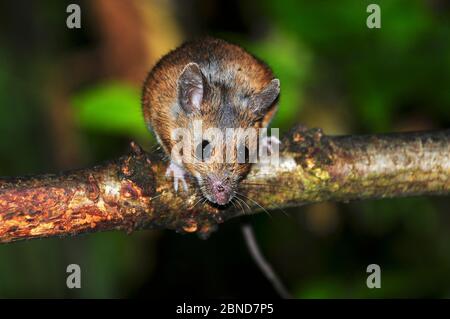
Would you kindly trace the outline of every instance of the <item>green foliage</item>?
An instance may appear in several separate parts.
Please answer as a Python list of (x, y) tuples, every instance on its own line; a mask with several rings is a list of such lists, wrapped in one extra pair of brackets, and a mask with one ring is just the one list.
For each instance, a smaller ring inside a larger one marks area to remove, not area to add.
[(113, 135), (119, 135), (135, 137), (141, 137), (149, 135), (144, 123), (140, 103), (140, 88), (121, 83), (102, 83), (79, 93), (72, 98), (72, 102), (75, 108), (77, 120), (81, 127), (92, 131), (96, 131)]
[(438, 117), (445, 113), (449, 119), (449, 91), (445, 86), (450, 76), (450, 54), (449, 27), (444, 17), (438, 18), (431, 5), (426, 6), (423, 1), (377, 1), (381, 8), (382, 29), (370, 30), (364, 25), (367, 17), (366, 8), (370, 1), (333, 1), (325, 5), (321, 2), (282, 0), (280, 1), (265, 1), (266, 12), (274, 19), (283, 32), (289, 32), (295, 41), (303, 43), (312, 52), (315, 64), (309, 68), (312, 74), (322, 74), (318, 80), (325, 84), (324, 77), (332, 78), (336, 85), (344, 88), (345, 100), (357, 112), (360, 128), (369, 131), (391, 131), (393, 122), (401, 108), (413, 108), (419, 111), (426, 106), (431, 108), (430, 116)]

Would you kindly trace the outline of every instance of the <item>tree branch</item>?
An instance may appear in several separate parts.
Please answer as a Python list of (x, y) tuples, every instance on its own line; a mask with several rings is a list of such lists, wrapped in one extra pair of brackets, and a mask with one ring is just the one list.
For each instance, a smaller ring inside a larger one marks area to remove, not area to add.
[[(132, 153), (96, 167), (52, 175), (45, 175), (30, 177), (0, 178), (0, 242), (5, 243), (25, 239), (72, 235), (115, 229), (130, 232), (137, 229), (164, 228), (186, 233), (197, 233), (205, 237), (215, 230), (217, 225), (232, 217), (244, 214), (245, 204), (240, 211), (233, 206), (223, 209), (204, 204), (196, 204), (200, 197), (193, 182), (188, 193), (174, 193), (171, 181), (164, 176), (166, 164), (144, 152), (132, 142)], [(280, 152), (280, 166), (256, 164), (242, 184), (241, 194), (252, 212), (261, 211), (261, 206), (267, 209), (294, 206), (323, 201), (347, 201), (375, 198), (428, 195), (445, 195), (450, 193), (450, 130), (428, 132), (357, 136), (325, 136), (320, 129), (297, 127), (283, 140)]]

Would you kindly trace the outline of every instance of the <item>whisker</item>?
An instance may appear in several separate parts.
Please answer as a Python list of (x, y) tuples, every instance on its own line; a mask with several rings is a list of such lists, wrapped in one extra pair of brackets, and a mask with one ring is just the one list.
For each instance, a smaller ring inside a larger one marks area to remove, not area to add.
[(242, 203), (247, 207), (251, 214), (251, 208), (248, 204), (248, 203), (243, 200), (244, 199), (239, 198)]
[(291, 217), (283, 208), (278, 205), (274, 203), (270, 203), (273, 205), (285, 215), (285, 216), (290, 217)]
[(245, 186), (249, 188), (253, 187), (255, 188), (259, 187), (263, 187), (267, 189), (274, 189), (272, 188), (281, 189), (288, 189), (292, 190), (292, 187), (276, 185), (277, 184), (269, 184), (257, 183), (253, 183), (241, 182), (240, 184), (241, 186)]
[(236, 193), (251, 201), (266, 212), (268, 216), (272, 218), (272, 216), (264, 207), (254, 200), (249, 197), (246, 196), (241, 193)]
[(242, 205), (241, 202), (242, 200), (237, 197), (235, 197), (236, 199), (236, 201), (240, 207), (244, 215), (245, 215), (247, 214), (245, 209)]
[(194, 209), (197, 204), (201, 202), (199, 201), (201, 201), (205, 198), (202, 197), (204, 196), (200, 197), (201, 198), (197, 201), (196, 202), (190, 209), (190, 210)]
[(241, 203), (237, 200), (239, 198), (236, 197), (236, 202), (239, 206), (240, 207), (243, 214), (244, 215), (246, 215), (246, 212)]
[(270, 203), (275, 206), (276, 206), (276, 209), (280, 210), (284, 215), (290, 218), (292, 216), (290, 215), (281, 207), (274, 203)]
[(278, 188), (282, 187), (287, 188), (293, 188), (287, 185), (272, 184), (255, 183), (251, 183), (241, 182), (240, 185), (247, 186), (259, 186), (266, 187), (271, 188), (269, 187)]
[(160, 194), (155, 196), (149, 199), (152, 200), (153, 200), (163, 195), (162, 193)]

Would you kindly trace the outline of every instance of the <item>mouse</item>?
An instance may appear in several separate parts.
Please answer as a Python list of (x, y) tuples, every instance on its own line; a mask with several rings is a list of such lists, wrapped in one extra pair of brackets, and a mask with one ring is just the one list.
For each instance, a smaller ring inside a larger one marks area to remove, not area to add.
[[(207, 159), (211, 156), (211, 140), (202, 139), (190, 149), (196, 161), (185, 161), (175, 160), (172, 152), (177, 142), (173, 137), (173, 131), (182, 128), (195, 135), (195, 122), (201, 121), (203, 129), (216, 128), (222, 131), (232, 128), (252, 128), (256, 129), (267, 128), (278, 107), (280, 91), (280, 81), (267, 64), (238, 45), (230, 43), (224, 40), (211, 37), (204, 37), (186, 42), (161, 58), (148, 74), (144, 82), (142, 96), (142, 110), (146, 125), (153, 133), (164, 152), (171, 160), (165, 175), (173, 179), (174, 189), (178, 192), (180, 182), (184, 191), (188, 191), (187, 177), (193, 178), (203, 197), (213, 204), (224, 206), (231, 202), (236, 195), (241, 182), (249, 172), (253, 164), (245, 157), (246, 161), (238, 161), (238, 152), (234, 152), (230, 160), (223, 162), (212, 162), (208, 163)], [(274, 143), (279, 144), (278, 137), (265, 137), (259, 145), (270, 150)]]

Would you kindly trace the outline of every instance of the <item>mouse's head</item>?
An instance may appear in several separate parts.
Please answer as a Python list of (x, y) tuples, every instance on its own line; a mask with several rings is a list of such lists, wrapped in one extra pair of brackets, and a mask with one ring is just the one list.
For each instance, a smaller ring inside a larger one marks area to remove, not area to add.
[(256, 89), (241, 79), (237, 79), (230, 74), (219, 81), (212, 82), (210, 76), (203, 73), (198, 65), (194, 63), (190, 63), (184, 67), (177, 83), (178, 99), (174, 114), (177, 124), (188, 132), (191, 147), (187, 148), (189, 155), (187, 161), (183, 161), (183, 165), (190, 174), (195, 177), (203, 194), (210, 202), (220, 205), (227, 205), (236, 194), (239, 183), (249, 171), (256, 159), (258, 140), (258, 129), (267, 125), (274, 112), (280, 90), (279, 79), (269, 78)]

